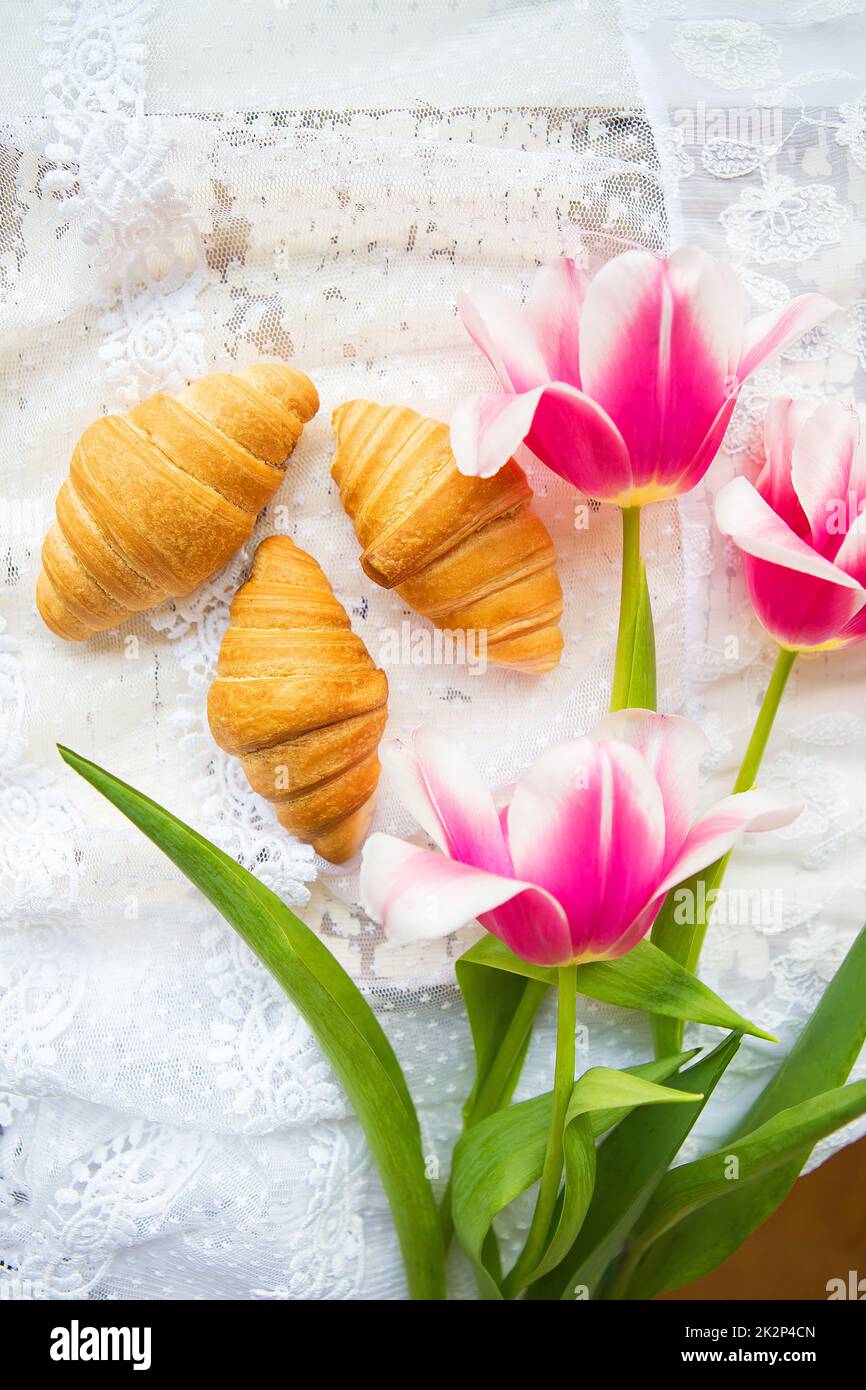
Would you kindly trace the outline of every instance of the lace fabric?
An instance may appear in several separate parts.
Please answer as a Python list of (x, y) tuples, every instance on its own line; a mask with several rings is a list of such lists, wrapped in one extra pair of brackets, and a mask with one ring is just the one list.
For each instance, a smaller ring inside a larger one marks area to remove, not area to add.
[[(351, 395), (404, 403), (447, 419), (458, 397), (491, 379), (453, 312), (458, 289), (486, 279), (526, 290), (537, 260), (567, 252), (597, 261), (633, 243), (660, 252), (680, 240), (698, 241), (738, 262), (758, 309), (816, 285), (853, 307), (746, 391), (711, 486), (754, 459), (756, 427), (765, 398), (793, 383), (806, 394), (850, 392), (863, 340), (855, 220), (862, 205), (863, 105), (855, 81), (826, 74), (821, 92), (836, 96), (819, 121), (804, 117), (787, 142), (802, 151), (799, 165), (698, 116), (710, 84), (726, 109), (752, 88), (773, 86), (790, 125), (805, 89), (796, 45), (847, 54), (856, 5), (783, 27), (744, 16), (699, 18), (693, 4), (464, 0), (457, 6), (155, 6), (142, 0), (79, 0), (34, 8), (13, 26), (1, 61), (12, 98), (4, 123), (1, 370), (7, 408), (3, 517), (5, 627), (0, 640), (0, 1256), (39, 1297), (398, 1298), (404, 1292), (391, 1222), (359, 1130), (303, 1022), (233, 933), (117, 815), (55, 758), (57, 737), (149, 792), (235, 855), (293, 903), (368, 990), (406, 1067), (432, 1164), (444, 1178), (472, 1061), (451, 962), (469, 939), (391, 948), (357, 908), (354, 873), (333, 871), (283, 831), (211, 738), (203, 715), (229, 599), (248, 568), (255, 542), (283, 530), (315, 554), (377, 660), (406, 623), (420, 623), (366, 578), (329, 476), (331, 408)], [(209, 370), (291, 358), (317, 381), (321, 406), (252, 542), (199, 591), (81, 647), (56, 641), (42, 628), (32, 603), (39, 547), (77, 433), (99, 413)], [(787, 1041), (797, 1032), (854, 933), (863, 885), (857, 854), (866, 817), (850, 746), (862, 737), (858, 653), (804, 663), (796, 676), (766, 776), (798, 785), (809, 807), (802, 824), (738, 856), (733, 881), (782, 893), (780, 916), (769, 923), (713, 928), (709, 979)], [(566, 604), (563, 666), (539, 680), (410, 660), (390, 666), (390, 733), (429, 719), (462, 741), (493, 785), (505, 786), (546, 742), (583, 730), (605, 711), (618, 601), (618, 518), (608, 508), (576, 529), (574, 495), (527, 460), (539, 507), (557, 546)], [(660, 689), (667, 709), (688, 707), (714, 739), (708, 793), (726, 788), (741, 750), (770, 656), (746, 605), (735, 563), (710, 527), (709, 489), (647, 515), (646, 537), (660, 654)], [(583, 1062), (629, 1065), (649, 1055), (647, 1021), (585, 1000)], [(769, 1048), (747, 1043), (693, 1145), (707, 1144), (728, 1126), (770, 1068)], [(545, 1088), (552, 1059), (552, 1025), (540, 1020), (521, 1094)], [(381, 786), (378, 828), (411, 833), (387, 785)], [(457, 1292), (470, 1293), (465, 1271), (455, 1270)]]

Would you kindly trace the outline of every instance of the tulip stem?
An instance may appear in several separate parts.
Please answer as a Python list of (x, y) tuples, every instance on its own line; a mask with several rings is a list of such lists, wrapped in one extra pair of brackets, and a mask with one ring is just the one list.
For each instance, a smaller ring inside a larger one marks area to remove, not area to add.
[[(780, 704), (797, 652), (780, 647), (769, 684), (766, 691), (733, 788), (733, 793), (737, 794), (751, 790), (754, 786)], [(705, 936), (710, 922), (714, 898), (709, 898), (703, 921), (697, 921), (684, 964), (692, 973), (696, 973)], [(729, 852), (703, 872), (709, 889), (719, 890), (731, 855)]]
[[(696, 973), (717, 892), (721, 886), (730, 856), (729, 852), (669, 894), (653, 930), (652, 941), (691, 973)], [(797, 655), (796, 651), (781, 647), (733, 788), (735, 794), (753, 789), (785, 688)], [(682, 1021), (655, 1015), (652, 1020), (656, 1054), (660, 1057), (671, 1055), (681, 1049), (684, 1026)], [(678, 923), (673, 916), (673, 905), (680, 900), (682, 889), (691, 894), (691, 901), (704, 904), (692, 923)]]
[(614, 675), (611, 699), (611, 710), (616, 711), (628, 706), (634, 656), (636, 627), (641, 592), (640, 507), (622, 507), (623, 548), (620, 610)]
[(576, 965), (569, 965), (558, 968), (558, 1004), (556, 1056), (550, 1127), (538, 1195), (530, 1229), (523, 1249), (514, 1267), (503, 1283), (503, 1292), (506, 1298), (513, 1298), (529, 1282), (545, 1251), (558, 1198), (563, 1164), (563, 1135), (566, 1113), (574, 1086), (575, 1065), (576, 990), (577, 984)]
[(736, 794), (753, 788), (782, 697), (797, 654), (795, 650), (779, 648), (773, 672), (769, 683), (733, 789)]

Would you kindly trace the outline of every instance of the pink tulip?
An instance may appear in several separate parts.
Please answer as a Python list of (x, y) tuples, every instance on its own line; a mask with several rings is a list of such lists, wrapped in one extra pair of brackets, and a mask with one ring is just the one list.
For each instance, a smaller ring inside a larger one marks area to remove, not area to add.
[(617, 957), (631, 950), (648, 932), (669, 889), (726, 853), (745, 830), (765, 830), (787, 824), (799, 814), (801, 803), (785, 795), (755, 790), (728, 797), (694, 820), (699, 760), (706, 741), (697, 726), (684, 719), (630, 709), (607, 717), (593, 735), (548, 749), (517, 783), (507, 809), (499, 814), (489, 791), (448, 740), (428, 730), (417, 732), (411, 745), (385, 744), (382, 757), (407, 807), (442, 852), (438, 853), (381, 833), (372, 834), (363, 850), (360, 895), (367, 911), (398, 943), (446, 935), (476, 918), (520, 957), (544, 967)]
[(859, 509), (866, 504), (866, 441), (862, 441), (858, 412), (837, 402), (826, 402), (810, 412), (806, 403), (779, 397), (771, 403), (765, 422), (766, 462), (755, 487), (744, 477), (735, 478), (720, 491), (715, 504), (718, 527), (745, 553), (745, 574), (751, 601), (762, 624), (780, 645), (793, 651), (843, 646), (866, 637), (866, 522)]
[(451, 426), (452, 447), (461, 472), (484, 477), (495, 474), (522, 442), (545, 464), (590, 497), (628, 507), (687, 492), (702, 478), (719, 449), (742, 383), (757, 368), (839, 307), (819, 293), (800, 296), (783, 309), (746, 322), (742, 286), (729, 264), (686, 246), (662, 261), (643, 251), (627, 251), (605, 264), (590, 282), (569, 258), (542, 267), (524, 308), (488, 291), (460, 298), (460, 310), (465, 326), (496, 372), (503, 391), (473, 397), (459, 406)]

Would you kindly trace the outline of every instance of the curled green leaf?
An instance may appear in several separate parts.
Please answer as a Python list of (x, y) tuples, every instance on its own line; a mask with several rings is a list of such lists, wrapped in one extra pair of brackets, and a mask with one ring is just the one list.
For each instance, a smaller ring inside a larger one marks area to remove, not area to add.
[(602, 1284), (612, 1261), (619, 1255), (632, 1229), (690, 1131), (739, 1046), (741, 1034), (730, 1034), (710, 1053), (668, 1080), (671, 1088), (701, 1094), (703, 1098), (678, 1106), (647, 1107), (632, 1112), (612, 1131), (598, 1150), (596, 1182), (592, 1200), (579, 1234), (560, 1264), (528, 1289), (528, 1298), (571, 1300), (576, 1297), (608, 1296)]
[[(734, 1188), (740, 1190), (786, 1164), (789, 1160), (866, 1112), (866, 1080), (826, 1092), (779, 1112), (754, 1131), (693, 1162), (679, 1166), (664, 1176), (634, 1229), (626, 1265), (633, 1275), (623, 1281), (625, 1298), (647, 1297), (641, 1275), (641, 1261), (655, 1240), (671, 1231), (682, 1221)], [(648, 1282), (649, 1289), (655, 1285), (652, 1276)]]
[(389, 1200), (405, 1265), (410, 1296), (414, 1299), (445, 1298), (444, 1249), (431, 1186), (427, 1178), (416, 1113), (398, 1061), (374, 1014), (356, 986), (320, 939), (275, 895), (233, 859), (146, 796), (65, 747), (58, 748), (65, 762), (95, 787), (154, 842), (201, 891), (270, 970), (309, 1025), (342, 1084), (366, 1134)]
[(635, 623), (633, 653), (627, 701), (627, 708), (655, 710), (657, 705), (656, 651), (653, 619), (645, 563), (641, 559), (640, 592)]
[[(576, 967), (578, 993), (632, 1010), (653, 1012), (748, 1034), (771, 1041), (776, 1039), (740, 1015), (682, 966), (646, 940), (617, 960), (594, 962)], [(556, 971), (524, 961), (513, 953), (496, 937), (486, 933), (458, 961), (458, 978), (463, 989), (470, 970), (489, 969), (508, 972), (545, 985), (555, 984)]]
[[(452, 1197), (454, 1219), (458, 1237), (473, 1266), (482, 1299), (502, 1299), (501, 1280), (490, 1264), (490, 1237), (495, 1217), (538, 1180), (542, 1171), (553, 1100), (549, 1093), (492, 1114), (472, 1127), (460, 1138), (454, 1152)], [(575, 1238), (592, 1193), (596, 1137), (637, 1106), (669, 1101), (688, 1101), (697, 1098), (658, 1084), (655, 1078), (671, 1077), (685, 1058), (680, 1056), (623, 1072), (601, 1067), (588, 1070), (575, 1084), (568, 1109), (564, 1135), (565, 1181), (563, 1200), (554, 1237), (556, 1263)], [(538, 1277), (548, 1266), (546, 1257), (542, 1265), (523, 1280), (521, 1287)]]
[[(846, 1081), (866, 1039), (866, 927), (858, 935), (793, 1048), (733, 1134), (729, 1143), (765, 1124), (773, 1116)], [(788, 1160), (747, 1184), (731, 1183), (713, 1200), (678, 1221), (675, 1227), (655, 1240), (641, 1264), (639, 1288), (646, 1297), (682, 1286), (717, 1267), (780, 1206), (807, 1160), (811, 1145), (806, 1144)]]

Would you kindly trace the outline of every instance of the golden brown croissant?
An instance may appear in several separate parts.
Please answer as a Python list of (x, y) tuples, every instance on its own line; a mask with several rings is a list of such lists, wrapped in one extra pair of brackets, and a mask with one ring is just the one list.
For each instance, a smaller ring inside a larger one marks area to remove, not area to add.
[(403, 407), (384, 407), (361, 399), (342, 404), (332, 415), (337, 445), (331, 471), (363, 549), (361, 564), (370, 578), (388, 588), (394, 587), (408, 604), (441, 628), (485, 634), (487, 657), (501, 665), (540, 673), (557, 665), (562, 649), (562, 597), (550, 535), (529, 506), (532, 493), (524, 473), (512, 459), (491, 479), (466, 477), (458, 471), (450, 448), (448, 426)]
[(208, 718), (215, 741), (226, 751), (239, 757), (253, 789), (274, 804), (279, 822), (330, 861), (340, 863), (354, 855), (369, 826), (380, 768), (377, 749), (387, 719), (387, 677), (375, 665), (361, 639), (351, 631), (349, 620), (317, 562), (283, 535), (264, 540), (256, 552), (250, 580), (238, 590), (231, 607), (231, 624), (222, 641), (217, 676), (208, 693)]
[(57, 497), (56, 518), (44, 542), (36, 603), (46, 624), (61, 637), (80, 640), (124, 622), (133, 613), (191, 591), (226, 560), (251, 534), (257, 515), (283, 481), (285, 463), (319, 404), (315, 387), (306, 376), (283, 365), (261, 363), (232, 374), (216, 373), (197, 380), (177, 396), (154, 394), (126, 414), (101, 417), (85, 430), (74, 450), (68, 475)]

